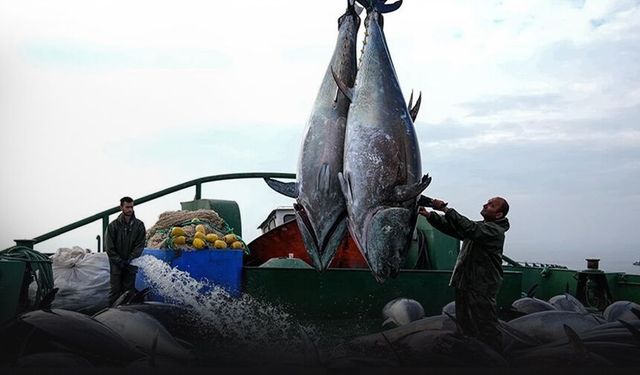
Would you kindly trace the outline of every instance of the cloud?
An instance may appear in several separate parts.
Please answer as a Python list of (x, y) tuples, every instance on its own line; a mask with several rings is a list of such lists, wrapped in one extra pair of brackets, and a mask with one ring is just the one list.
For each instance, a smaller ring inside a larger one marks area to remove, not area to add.
[[(248, 171), (295, 171), (302, 133), (337, 37), (336, 20), (345, 8), (344, 0), (316, 3), (287, 0), (228, 2), (83, 1), (66, 0), (55, 2), (7, 2), (0, 4), (0, 122), (4, 131), (0, 141), (0, 176), (3, 182), (0, 204), (6, 209), (0, 219), (4, 232), (0, 242), (8, 246), (13, 238), (34, 236), (115, 205), (122, 195), (142, 196), (201, 176)], [(483, 200), (497, 193), (507, 196), (512, 204), (513, 226), (507, 238), (518, 259), (537, 249), (594, 250), (610, 239), (625, 254), (638, 245), (631, 224), (640, 213), (639, 176), (640, 61), (640, 4), (636, 1), (512, 1), (406, 2), (398, 11), (385, 17), (385, 34), (399, 79), (407, 98), (411, 89), (423, 92), (423, 104), (416, 125), (422, 152), (423, 169), (434, 177), (428, 193), (448, 199), (461, 211), (475, 217)], [(293, 202), (269, 190), (261, 181), (244, 181), (240, 184), (224, 183), (203, 186), (203, 196), (239, 201), (248, 234), (274, 206)], [(161, 211), (179, 208), (179, 202), (194, 198), (192, 188), (136, 208), (150, 226)], [(75, 244), (93, 248), (101, 224), (44, 244), (47, 248)], [(619, 209), (593, 204), (613, 200)]]

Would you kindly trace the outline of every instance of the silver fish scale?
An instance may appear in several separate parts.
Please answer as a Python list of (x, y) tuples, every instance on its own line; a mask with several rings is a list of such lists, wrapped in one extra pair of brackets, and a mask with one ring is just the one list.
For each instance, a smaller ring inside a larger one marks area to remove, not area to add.
[(419, 148), (414, 128), (381, 30), (375, 20), (376, 13), (372, 12), (367, 35), (348, 118), (345, 138), (344, 163), (345, 189), (349, 219), (349, 229), (377, 279), (381, 282), (396, 272), (407, 253), (417, 216), (417, 199), (398, 201), (393, 194), (396, 186), (417, 184), (421, 177), (421, 165)]

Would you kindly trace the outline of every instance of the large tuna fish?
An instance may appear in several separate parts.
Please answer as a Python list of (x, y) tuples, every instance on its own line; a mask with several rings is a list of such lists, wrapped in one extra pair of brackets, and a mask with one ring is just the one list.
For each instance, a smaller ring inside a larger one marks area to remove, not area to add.
[(356, 76), (357, 62), (356, 57), (357, 37), (360, 21), (354, 0), (349, 0), (347, 11), (338, 19), (339, 31), (337, 41), (331, 61), (327, 69), (308, 121), (301, 148), (298, 164), (297, 183), (284, 183), (266, 178), (267, 183), (275, 190), (285, 195), (296, 198), (296, 219), (306, 247), (316, 269), (321, 271), (327, 268), (346, 232), (346, 210), (345, 201), (339, 185), (337, 174), (342, 171), (344, 140), (349, 100), (340, 92), (332, 75), (332, 71), (348, 85), (353, 85)]
[(382, 28), (382, 13), (395, 10), (402, 1), (386, 6), (382, 0), (367, 6), (365, 41), (355, 86), (352, 91), (345, 82), (336, 77), (339, 87), (352, 101), (349, 110), (345, 140), (343, 173), (339, 175), (341, 186), (347, 202), (349, 231), (369, 265), (377, 281), (382, 282), (396, 275), (407, 254), (417, 218), (417, 205), (419, 194), (430, 184), (430, 177), (422, 176), (420, 152), (410, 112), (404, 99), (386, 43)]

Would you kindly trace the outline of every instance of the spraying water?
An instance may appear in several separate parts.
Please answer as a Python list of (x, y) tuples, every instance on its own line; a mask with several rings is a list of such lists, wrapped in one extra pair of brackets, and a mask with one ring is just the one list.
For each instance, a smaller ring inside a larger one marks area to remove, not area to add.
[(264, 357), (277, 358), (280, 353), (291, 361), (309, 356), (309, 351), (315, 351), (315, 342), (311, 342), (310, 337), (320, 340), (314, 327), (303, 327), (281, 308), (256, 299), (247, 294), (243, 294), (238, 298), (233, 298), (221, 287), (194, 279), (186, 272), (173, 268), (165, 262), (152, 256), (144, 255), (134, 261), (135, 265), (141, 268), (145, 276), (147, 285), (168, 302), (184, 306), (193, 312), (193, 316), (184, 318), (193, 322), (208, 341), (209, 351), (220, 358), (222, 348), (226, 354), (250, 350), (252, 359), (257, 360), (261, 352)]

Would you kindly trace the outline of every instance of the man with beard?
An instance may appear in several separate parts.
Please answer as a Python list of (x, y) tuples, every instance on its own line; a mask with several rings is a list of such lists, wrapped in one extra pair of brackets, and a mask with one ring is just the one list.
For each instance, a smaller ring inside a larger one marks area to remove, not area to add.
[(135, 278), (138, 267), (131, 265), (131, 261), (141, 255), (145, 245), (145, 238), (146, 230), (143, 222), (135, 217), (133, 199), (129, 197), (123, 197), (120, 201), (121, 214), (113, 221), (108, 225), (105, 237), (105, 250), (109, 258), (110, 266), (110, 288), (109, 303), (113, 304), (118, 297), (125, 291), (134, 291)]
[(502, 281), (502, 255), (506, 232), (510, 226), (506, 216), (510, 207), (504, 198), (494, 197), (484, 204), (481, 213), (484, 221), (472, 221), (451, 208), (447, 207), (447, 203), (438, 199), (433, 199), (431, 205), (434, 210), (443, 211), (443, 216), (420, 207), (419, 213), (427, 218), (432, 226), (443, 233), (463, 241), (449, 284), (455, 288), (455, 297), (456, 319), (464, 334), (475, 337), (494, 348), (497, 352), (502, 352), (501, 334), (498, 328), (496, 297)]

